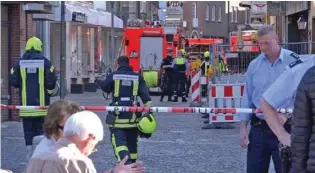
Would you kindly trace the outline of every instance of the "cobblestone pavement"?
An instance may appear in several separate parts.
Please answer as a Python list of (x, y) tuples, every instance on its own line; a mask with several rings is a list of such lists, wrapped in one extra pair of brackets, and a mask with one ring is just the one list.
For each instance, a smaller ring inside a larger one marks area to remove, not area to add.
[[(140, 160), (144, 163), (148, 173), (225, 173), (227, 172), (240, 173), (245, 173), (246, 154), (246, 150), (239, 147), (238, 124), (235, 124), (236, 128), (227, 130), (202, 130), (203, 120), (199, 114), (184, 114), (156, 113), (158, 124), (158, 131), (149, 139), (141, 139), (139, 143), (140, 155)], [(20, 162), (25, 162), (25, 151), (22, 127), (21, 122), (5, 122), (1, 124), (1, 169), (11, 169), (16, 173), (20, 173), (23, 168)], [(97, 169), (100, 173), (111, 168), (115, 165), (115, 161), (112, 147), (110, 143), (110, 139), (108, 130), (105, 126), (105, 138), (98, 146), (98, 151), (91, 156)], [(98, 93), (85, 93), (81, 95), (70, 95), (65, 98), (78, 102), (82, 105), (102, 105), (106, 104), (99, 91)], [(159, 102), (159, 97), (153, 95), (154, 106), (188, 106), (188, 103), (180, 103)], [(96, 112), (100, 116), (104, 123), (105, 112)]]

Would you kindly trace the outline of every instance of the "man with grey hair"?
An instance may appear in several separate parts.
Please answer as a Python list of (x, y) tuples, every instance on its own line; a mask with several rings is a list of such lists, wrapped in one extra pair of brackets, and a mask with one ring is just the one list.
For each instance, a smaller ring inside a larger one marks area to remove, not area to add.
[[(25, 173), (63, 173), (67, 172), (76, 173), (97, 173), (93, 163), (88, 157), (88, 156), (94, 152), (97, 144), (102, 140), (104, 135), (102, 122), (96, 114), (92, 112), (88, 111), (82, 111), (74, 114), (67, 120), (64, 126), (63, 131), (63, 138), (58, 139), (57, 143), (46, 151), (44, 151), (32, 157), (27, 166)], [(144, 173), (144, 169), (140, 163), (134, 163), (129, 165), (125, 165), (129, 157), (125, 157), (112, 171), (108, 171), (105, 173)]]
[[(261, 53), (258, 57), (251, 61), (247, 69), (245, 87), (241, 105), (242, 108), (255, 108), (260, 109), (260, 101), (263, 94), (285, 70), (287, 66), (298, 59), (298, 56), (294, 53), (279, 46), (278, 41), (278, 37), (273, 27), (269, 25), (264, 25), (259, 30), (257, 34), (259, 48), (260, 46)], [(269, 127), (265, 120), (263, 114), (238, 114), (241, 121), (240, 132), (240, 143), (242, 147), (247, 148), (247, 173), (265, 173), (269, 171), (270, 158), (272, 157), (274, 164), (276, 173), (281, 173), (281, 162), (279, 155), (278, 146), (279, 142), (276, 136)], [(249, 120), (251, 125), (249, 135), (247, 130)], [(285, 125), (285, 129), (289, 131), (288, 125)], [(279, 118), (285, 115), (278, 114)]]

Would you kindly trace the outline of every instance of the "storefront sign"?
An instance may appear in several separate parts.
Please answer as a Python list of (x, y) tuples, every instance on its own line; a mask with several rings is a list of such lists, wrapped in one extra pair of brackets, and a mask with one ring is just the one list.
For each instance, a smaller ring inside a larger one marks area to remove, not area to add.
[(251, 14), (254, 15), (263, 15), (267, 14), (267, 1), (252, 1), (251, 10)]
[(85, 23), (87, 22), (87, 15), (86, 14), (81, 12), (75, 12), (77, 11), (73, 12), (72, 13), (72, 21), (76, 22)]

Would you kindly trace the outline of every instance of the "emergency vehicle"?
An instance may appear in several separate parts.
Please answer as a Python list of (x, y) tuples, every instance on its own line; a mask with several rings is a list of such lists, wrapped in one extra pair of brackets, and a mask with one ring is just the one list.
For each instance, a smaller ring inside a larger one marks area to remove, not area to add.
[(248, 66), (250, 61), (256, 57), (260, 52), (259, 45), (258, 47), (257, 40), (257, 30), (244, 30), (246, 31), (241, 31), (242, 35), (241, 37), (242, 39), (240, 44), (240, 42), (238, 34), (240, 32), (235, 31), (230, 33), (230, 45), (229, 49), (224, 48), (223, 55), (227, 57), (227, 66), (229, 67), (229, 71), (233, 73), (241, 73), (245, 72)]
[(181, 49), (180, 39), (181, 41), (181, 30), (175, 27), (163, 27), (160, 25), (152, 25), (151, 22), (146, 22), (143, 27), (140, 20), (130, 20), (127, 27), (124, 28), (123, 43), (124, 41), (124, 54), (128, 56), (130, 60), (130, 65), (136, 73), (137, 72), (142, 73), (142, 75), (151, 92), (159, 92), (162, 90), (159, 88), (160, 84), (160, 66), (163, 59), (168, 54), (168, 50), (173, 50), (175, 56), (177, 50)]
[[(210, 45), (221, 44), (223, 43), (223, 39), (209, 38), (187, 38), (186, 40), (185, 49), (188, 54), (189, 52), (189, 59), (191, 66), (191, 70), (196, 69), (198, 69), (200, 64), (199, 64), (197, 60), (199, 56), (200, 58), (203, 56), (204, 52), (209, 51), (209, 49)], [(212, 53), (214, 53), (213, 51)]]
[(238, 48), (238, 33), (237, 31), (233, 32), (231, 32), (230, 39), (230, 43), (231, 47), (230, 48), (230, 52), (237, 52), (241, 51), (246, 52), (259, 52), (259, 47), (256, 42), (257, 40), (257, 30), (247, 30), (241, 32), (242, 34), (242, 39), (244, 46), (240, 51)]

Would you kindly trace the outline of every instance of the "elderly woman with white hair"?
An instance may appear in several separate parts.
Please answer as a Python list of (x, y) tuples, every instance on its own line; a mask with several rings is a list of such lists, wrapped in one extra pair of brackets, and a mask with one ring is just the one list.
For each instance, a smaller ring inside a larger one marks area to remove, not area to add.
[[(67, 120), (64, 126), (63, 131), (63, 137), (59, 138), (56, 144), (47, 150), (33, 156), (29, 162), (26, 169), (25, 173), (64, 173), (68, 172), (73, 173), (97, 173), (93, 163), (88, 157), (95, 149), (96, 145), (102, 140), (104, 135), (103, 126), (100, 119), (95, 113), (88, 111), (82, 111), (74, 114)], [(128, 165), (123, 164), (129, 159), (127, 157), (121, 162), (110, 172), (115, 173), (143, 173), (144, 169), (140, 163), (136, 163)]]

